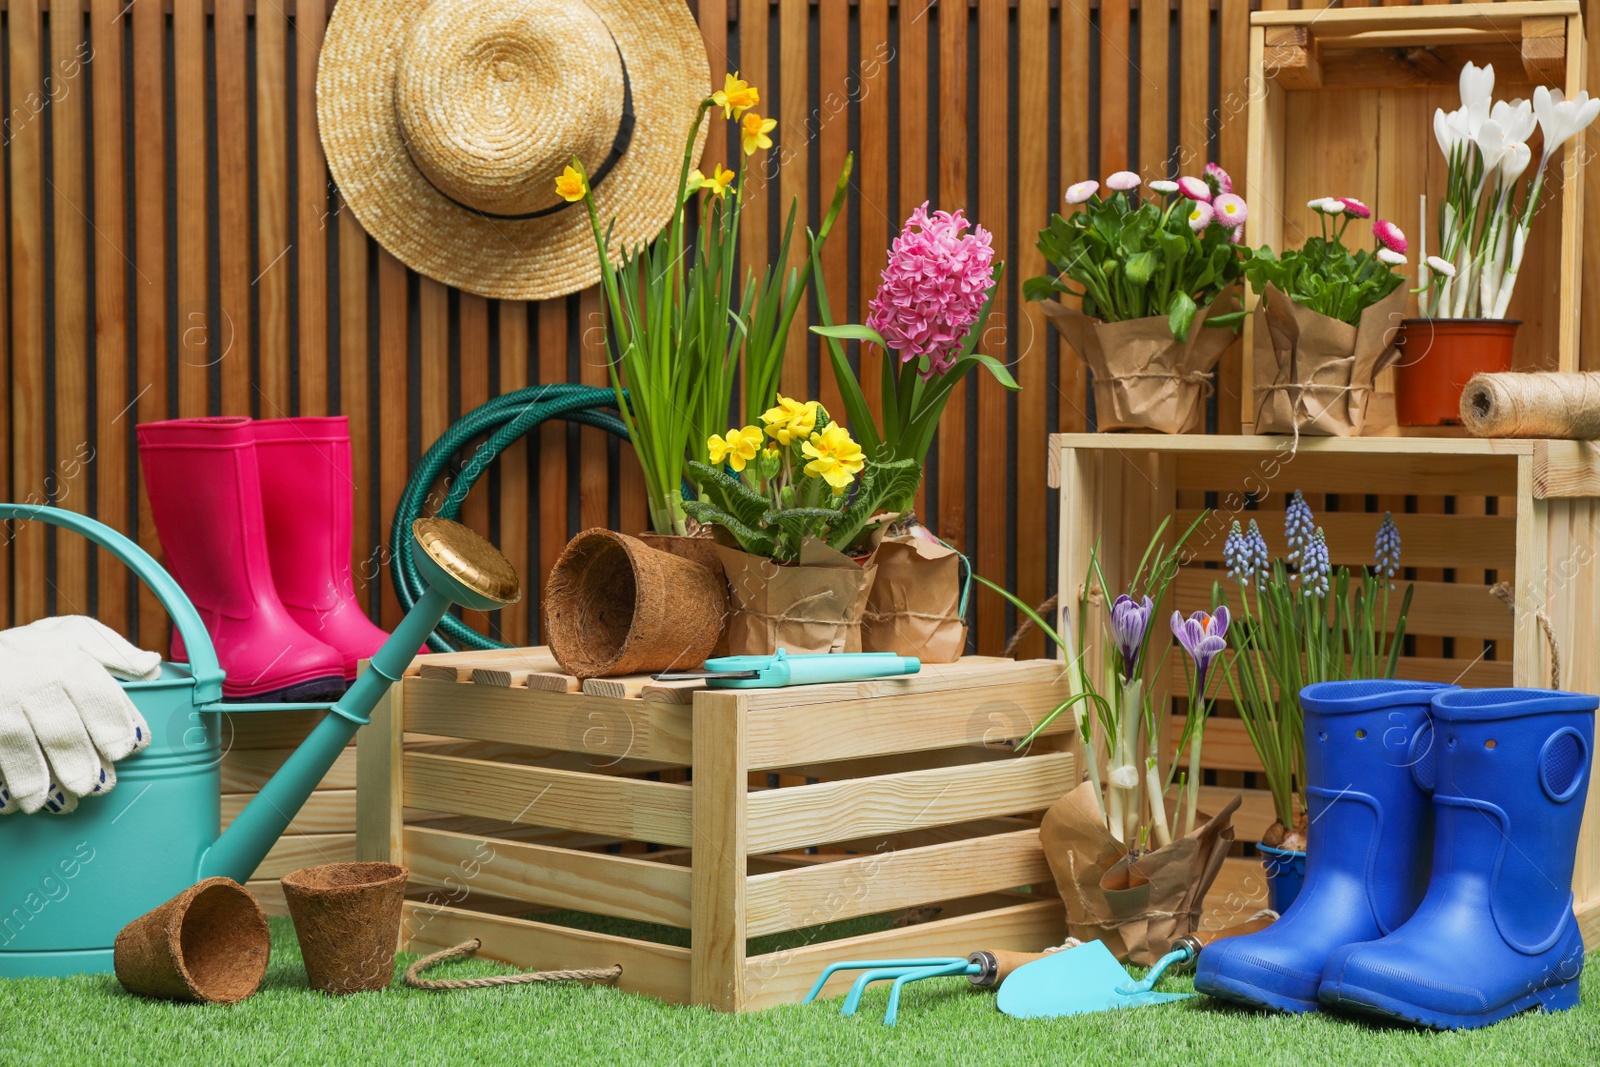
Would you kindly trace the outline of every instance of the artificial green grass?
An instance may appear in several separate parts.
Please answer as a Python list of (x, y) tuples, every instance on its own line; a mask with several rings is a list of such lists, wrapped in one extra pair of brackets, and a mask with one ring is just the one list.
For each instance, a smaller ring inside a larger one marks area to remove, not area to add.
[[(211, 1067), (308, 1064), (725, 1064), (760, 1067), (820, 1064), (1131, 1064), (1191, 1067), (1210, 1064), (1329, 1065), (1441, 1064), (1593, 1064), (1600, 1061), (1600, 958), (1592, 958), (1583, 978), (1581, 1007), (1552, 1016), (1530, 1014), (1475, 1032), (1443, 1034), (1322, 1015), (1293, 1017), (1245, 1012), (1202, 997), (1171, 1005), (1046, 1021), (1014, 1021), (995, 1011), (992, 997), (951, 978), (909, 984), (895, 1029), (880, 1024), (887, 993), (869, 992), (857, 1017), (841, 1018), (839, 1000), (737, 1016), (675, 1006), (602, 987), (541, 985), (427, 994), (397, 986), (385, 992), (333, 999), (308, 990), (291, 924), (273, 919), (273, 961), (261, 993), (233, 1007), (172, 1004), (131, 998), (110, 976), (0, 981), (0, 1064), (39, 1067), (149, 1063)], [(469, 961), (436, 967), (431, 977), (468, 977), (508, 972), (493, 962)], [(1188, 989), (1186, 978), (1165, 978), (1160, 989)]]

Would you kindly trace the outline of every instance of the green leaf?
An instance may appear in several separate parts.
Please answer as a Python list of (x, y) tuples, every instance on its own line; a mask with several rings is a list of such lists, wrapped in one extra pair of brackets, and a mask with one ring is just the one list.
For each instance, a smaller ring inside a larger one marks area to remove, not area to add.
[(1030, 301), (1043, 301), (1053, 298), (1057, 293), (1069, 291), (1056, 277), (1046, 276), (1041, 276), (1027, 279), (1023, 283), (1022, 290), (1024, 299)]
[(811, 326), (810, 332), (826, 338), (871, 342), (887, 349), (887, 343), (877, 331), (865, 325), (847, 325), (832, 326)]
[(686, 513), (700, 523), (720, 525), (732, 533), (746, 551), (756, 555), (771, 556), (777, 547), (776, 538), (767, 531), (747, 525), (734, 516), (710, 503), (696, 500), (683, 502)]
[(1174, 294), (1168, 308), (1169, 327), (1175, 339), (1181, 342), (1186, 341), (1191, 324), (1198, 310), (1194, 300), (1184, 291), (1180, 290)]
[(1154, 251), (1143, 251), (1129, 257), (1126, 262), (1124, 270), (1129, 281), (1136, 285), (1146, 285), (1154, 274), (1160, 260)]
[(758, 528), (770, 504), (766, 497), (720, 468), (696, 461), (689, 461), (688, 466), (691, 480), (723, 510), (729, 513), (747, 527)]

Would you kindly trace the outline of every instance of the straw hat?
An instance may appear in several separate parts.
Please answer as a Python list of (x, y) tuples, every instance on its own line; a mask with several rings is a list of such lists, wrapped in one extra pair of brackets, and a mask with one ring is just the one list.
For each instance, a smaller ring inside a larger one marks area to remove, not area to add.
[(409, 267), (454, 287), (500, 299), (542, 299), (583, 289), (599, 279), (599, 263), (586, 208), (556, 196), (553, 182), (575, 155), (589, 174), (602, 226), (615, 219), (612, 247), (619, 252), (655, 237), (674, 211), (684, 141), (698, 105), (711, 89), (704, 41), (683, 0), (339, 0), (322, 44), (317, 84), (319, 127), (328, 164), (344, 199), (368, 233)]

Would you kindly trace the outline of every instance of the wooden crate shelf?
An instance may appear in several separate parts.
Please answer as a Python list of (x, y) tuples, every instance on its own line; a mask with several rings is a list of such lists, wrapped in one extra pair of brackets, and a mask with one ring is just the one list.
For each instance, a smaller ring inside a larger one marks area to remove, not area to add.
[[(357, 855), (407, 864), (412, 877), (401, 941), (412, 950), (429, 951), (480, 936), (485, 955), (525, 967), (622, 965), (621, 988), (735, 1012), (797, 1001), (828, 961), (855, 957), (966, 953), (982, 947), (1041, 949), (1065, 937), (1065, 918), (1038, 840), (1038, 815), (1081, 780), (1075, 733), (1065, 716), (1023, 754), (1011, 745), (1067, 696), (1060, 663), (974, 657), (908, 677), (775, 690), (648, 693), (633, 679), (605, 689), (540, 689), (537, 677), (557, 672), (545, 649), (422, 657), (386, 698), (357, 744)], [(932, 915), (928, 921), (771, 952), (753, 951), (751, 939), (912, 909)], [(687, 930), (690, 947), (576, 928), (539, 916), (556, 909)]]
[[(1062, 601), (1074, 608), (1093, 551), (1113, 591), (1128, 583), (1148, 541), (1164, 516), (1178, 516), (1174, 537), (1205, 507), (1211, 513), (1191, 537), (1169, 603), (1157, 605), (1156, 617), (1210, 608), (1213, 582), (1223, 579), (1222, 546), (1233, 521), (1257, 518), (1275, 558), (1283, 556), (1283, 509), (1290, 493), (1302, 489), (1329, 535), (1332, 561), (1356, 567), (1370, 562), (1374, 536), (1384, 511), (1393, 511), (1403, 540), (1402, 564), (1417, 588), (1408, 624), (1410, 649), (1400, 660), (1399, 676), (1474, 686), (1550, 686), (1552, 657), (1541, 619), (1549, 620), (1561, 658), (1561, 688), (1600, 694), (1600, 664), (1591, 653), (1600, 609), (1600, 447), (1588, 442), (1413, 438), (1303, 438), (1298, 442), (1271, 437), (1076, 434), (1052, 436), (1049, 454), (1050, 484), (1060, 489)], [(1241, 723), (1223, 703), (1205, 732), (1204, 765), (1219, 781), (1204, 794), (1213, 806), (1235, 793), (1260, 766)], [(1592, 783), (1574, 880), (1578, 916), (1590, 947), (1600, 944), (1600, 787)], [(1265, 895), (1255, 860), (1233, 858), (1207, 900), (1207, 925)], [(1245, 800), (1236, 819), (1240, 841), (1254, 841), (1274, 818), (1265, 789), (1243, 788)], [(1104, 632), (1104, 605), (1091, 607), (1088, 618), (1062, 622), (1092, 643)], [(1181, 670), (1170, 663), (1154, 684), (1158, 700), (1167, 701), (1184, 686)], [(1173, 647), (1166, 626), (1156, 628), (1152, 649), (1161, 658)], [(1514, 610), (1489, 591), (1499, 581), (1511, 584)], [(1181, 721), (1175, 705), (1166, 737), (1174, 745)]]
[[(1407, 287), (1416, 286), (1419, 247), (1436, 253), (1435, 212), (1445, 185), (1446, 163), (1431, 132), (1434, 110), (1459, 106), (1458, 75), (1466, 61), (1494, 64), (1497, 98), (1530, 97), (1536, 84), (1558, 88), (1569, 98), (1584, 88), (1586, 49), (1580, 5), (1574, 0), (1539, 0), (1535, 2), (1257, 12), (1251, 15), (1246, 194), (1251, 206), (1246, 241), (1281, 249), (1299, 246), (1320, 228), (1306, 201), (1326, 195), (1357, 197), (1409, 234), (1412, 251)], [(1552, 164), (1546, 182), (1547, 203), (1535, 223), (1508, 316), (1523, 320), (1516, 342), (1515, 367), (1530, 370), (1588, 370), (1579, 353), (1582, 269), (1584, 136), (1578, 136)], [(1442, 428), (1407, 429), (1395, 426), (1393, 370), (1379, 374), (1364, 433), (1374, 435), (1446, 433)], [(1256, 412), (1251, 322), (1246, 327), (1242, 372), (1243, 431), (1252, 432)], [(1345, 237), (1351, 248), (1370, 245), (1370, 222), (1354, 221)], [(1428, 218), (1420, 214), (1421, 195), (1427, 194)], [(1416, 297), (1410, 298), (1406, 315), (1417, 315)]]

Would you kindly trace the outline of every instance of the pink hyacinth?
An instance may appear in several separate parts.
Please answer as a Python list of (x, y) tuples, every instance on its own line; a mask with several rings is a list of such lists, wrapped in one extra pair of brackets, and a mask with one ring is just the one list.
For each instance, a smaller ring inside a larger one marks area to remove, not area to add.
[(1203, 180), (1190, 176), (1183, 176), (1178, 179), (1179, 192), (1185, 197), (1191, 200), (1209, 202), (1213, 194), (1209, 185)]
[(1346, 215), (1352, 218), (1365, 219), (1371, 216), (1371, 209), (1357, 198), (1342, 197), (1338, 200), (1344, 207)]
[(1202, 173), (1207, 182), (1213, 186), (1218, 194), (1225, 194), (1232, 193), (1234, 189), (1231, 177), (1224, 169), (1214, 162), (1208, 162), (1204, 167)]
[(1408, 242), (1404, 234), (1398, 226), (1386, 220), (1378, 219), (1373, 225), (1373, 233), (1377, 240), (1385, 247), (1395, 252), (1403, 255), (1408, 252)]
[(993, 251), (990, 232), (966, 219), (960, 209), (953, 213), (938, 211), (929, 216), (926, 201), (908, 219), (900, 235), (894, 240), (878, 291), (869, 304), (868, 325), (877, 331), (905, 364), (927, 355), (929, 362), (926, 378), (947, 371), (959, 354), (968, 331), (978, 319), (992, 281)]

